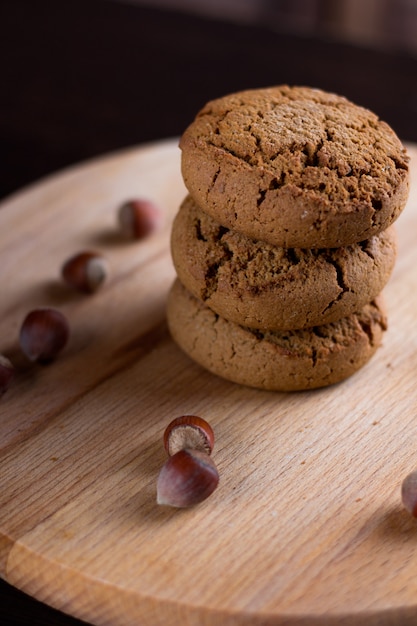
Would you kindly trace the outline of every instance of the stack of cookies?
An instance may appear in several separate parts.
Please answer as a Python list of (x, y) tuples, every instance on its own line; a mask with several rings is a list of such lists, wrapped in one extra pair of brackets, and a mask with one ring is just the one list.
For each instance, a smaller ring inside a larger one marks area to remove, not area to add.
[(177, 277), (169, 295), (167, 313), (169, 327), (174, 340), (194, 360), (212, 372), (231, 381), (263, 389), (286, 391), (318, 388), (342, 381), (362, 367), (379, 347), (387, 323), (381, 293), (393, 269), (397, 250), (393, 223), (406, 205), (409, 182), (406, 150), (390, 127), (370, 111), (355, 105), (342, 97), (309, 88), (283, 86), (237, 93), (207, 103), (181, 137), (182, 173), (188, 193), (173, 223), (171, 246)]

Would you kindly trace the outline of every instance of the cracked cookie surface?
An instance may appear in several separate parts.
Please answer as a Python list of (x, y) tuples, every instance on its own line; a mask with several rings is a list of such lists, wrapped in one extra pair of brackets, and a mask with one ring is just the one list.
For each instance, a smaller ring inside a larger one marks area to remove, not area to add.
[(408, 158), (405, 149), (392, 129), (372, 112), (354, 104), (343, 97), (306, 87), (279, 86), (266, 89), (242, 91), (207, 103), (181, 137), (182, 173), (186, 187), (199, 206), (226, 227), (277, 246), (309, 248), (337, 247), (365, 240), (385, 229), (396, 220), (406, 203), (409, 185)]
[(173, 224), (171, 239), (172, 258), (178, 276), (187, 289), (204, 302), (215, 312), (229, 320), (252, 328), (273, 330), (306, 328), (335, 321), (360, 309), (380, 293), (388, 280), (395, 263), (396, 253), (396, 238), (394, 226), (363, 242), (339, 248), (313, 249), (282, 248), (254, 240), (222, 226), (207, 214), (199, 209), (191, 197), (187, 196), (182, 204)]
[(355, 373), (368, 362), (380, 344), (386, 327), (386, 318), (381, 297), (364, 306), (362, 310), (333, 323), (303, 330), (273, 332), (252, 330), (226, 320), (215, 313), (201, 301), (193, 296), (177, 279), (173, 285), (168, 298), (167, 315), (168, 323), (172, 337), (184, 352), (196, 362), (218, 376), (237, 383), (262, 389), (280, 391), (292, 391), (313, 389), (340, 382)]

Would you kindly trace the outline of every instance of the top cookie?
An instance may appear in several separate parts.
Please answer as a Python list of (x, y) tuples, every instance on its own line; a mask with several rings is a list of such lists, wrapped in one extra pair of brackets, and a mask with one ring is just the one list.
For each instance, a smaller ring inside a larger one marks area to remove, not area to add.
[(337, 247), (363, 241), (385, 229), (396, 220), (406, 203), (409, 188), (408, 159), (405, 149), (392, 129), (372, 112), (356, 105), (341, 96), (305, 87), (280, 86), (264, 89), (244, 91), (211, 101), (201, 110), (181, 138), (182, 172), (186, 187), (199, 206), (224, 226), (250, 237), (283, 247)]

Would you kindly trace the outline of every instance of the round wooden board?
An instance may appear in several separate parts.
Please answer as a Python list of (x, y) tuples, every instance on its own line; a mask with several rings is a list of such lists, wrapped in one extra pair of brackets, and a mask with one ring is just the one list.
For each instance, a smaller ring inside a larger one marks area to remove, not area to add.
[[(417, 148), (411, 145), (413, 181), (409, 204), (398, 222), (399, 256), (392, 278), (385, 290), (390, 325), (382, 346), (369, 364), (343, 384), (313, 392), (286, 394), (257, 391), (223, 381), (191, 362), (171, 341), (165, 322), (165, 301), (174, 274), (168, 246), (171, 221), (185, 193), (180, 174), (180, 156), (175, 139), (115, 154), (62, 172), (4, 201), (0, 211), (0, 278), (3, 291), (1, 302), (0, 350), (13, 358), (19, 371), (12, 387), (0, 401), (0, 573), (8, 582), (54, 607), (98, 625), (127, 626), (224, 626), (416, 624), (417, 617), (417, 524), (401, 507), (400, 487), (403, 477), (417, 465), (417, 245)], [(222, 478), (218, 489), (208, 500), (191, 510), (161, 508), (155, 502), (157, 473), (165, 460), (161, 434), (171, 418), (184, 413), (200, 414), (213, 424), (217, 440), (213, 455)], [(46, 367), (28, 365), (18, 351), (17, 335), (25, 312), (38, 305), (56, 306), (67, 314), (72, 330), (70, 343), (58, 360)], [(62, 285), (59, 274), (62, 262), (71, 254), (85, 248), (100, 249), (108, 258), (111, 270), (107, 284), (93, 296), (77, 295)], [(165, 209), (165, 226), (142, 242), (127, 242), (120, 237), (116, 221), (117, 206), (131, 196), (151, 197)]]

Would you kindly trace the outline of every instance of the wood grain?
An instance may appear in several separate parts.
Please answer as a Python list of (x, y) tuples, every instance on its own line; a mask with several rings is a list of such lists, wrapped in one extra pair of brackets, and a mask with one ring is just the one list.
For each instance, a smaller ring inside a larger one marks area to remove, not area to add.
[[(98, 625), (140, 626), (228, 626), (416, 624), (417, 616), (417, 525), (400, 506), (400, 484), (405, 474), (417, 465), (417, 336), (416, 332), (417, 294), (417, 148), (411, 145), (413, 184), (408, 206), (398, 222), (399, 256), (393, 275), (385, 290), (390, 324), (383, 345), (366, 368), (340, 385), (313, 392), (282, 394), (247, 389), (221, 380), (192, 363), (171, 341), (165, 322), (165, 301), (174, 273), (169, 254), (170, 223), (184, 194), (175, 139), (109, 156), (60, 173), (6, 200), (0, 210), (0, 283), (4, 292), (0, 302), (0, 350), (13, 358), (19, 371), (13, 386), (0, 401), (0, 575), (10, 583), (54, 607)], [(156, 506), (156, 476), (165, 459), (161, 436), (168, 421), (182, 413), (198, 413), (213, 425), (217, 439), (213, 454), (222, 478), (218, 490), (205, 502), (192, 510), (177, 511)], [(72, 330), (70, 344), (58, 360), (46, 367), (27, 365), (17, 347), (18, 328), (27, 310), (38, 305), (57, 306), (67, 314)], [(99, 248), (108, 258), (112, 273), (104, 288), (92, 296), (76, 295), (60, 283), (59, 268), (68, 255), (84, 248)], [(153, 197), (165, 210), (164, 228), (142, 242), (127, 242), (119, 236), (115, 216), (118, 205), (131, 196)]]

